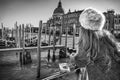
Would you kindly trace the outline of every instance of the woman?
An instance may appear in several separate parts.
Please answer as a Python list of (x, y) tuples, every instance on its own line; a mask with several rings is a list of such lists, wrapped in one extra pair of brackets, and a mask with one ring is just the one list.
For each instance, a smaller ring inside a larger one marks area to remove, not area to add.
[[(72, 53), (72, 57), (74, 58), (75, 63), (80, 70), (80, 71), (77, 71), (78, 79), (78, 80), (82, 79), (80, 80), (120, 80), (119, 76), (120, 74), (120, 69), (117, 67), (120, 67), (118, 61), (120, 57), (119, 55), (120, 55), (117, 51), (117, 41), (116, 41), (114, 36), (108, 31), (103, 29), (105, 22), (105, 16), (99, 11), (95, 9), (91, 8), (86, 8), (81, 14), (79, 20), (82, 27), (80, 29), (79, 39), (78, 46), (78, 52), (75, 54), (73, 55)], [(80, 72), (81, 75), (78, 75), (79, 72)], [(116, 51), (116, 55), (115, 53)]]

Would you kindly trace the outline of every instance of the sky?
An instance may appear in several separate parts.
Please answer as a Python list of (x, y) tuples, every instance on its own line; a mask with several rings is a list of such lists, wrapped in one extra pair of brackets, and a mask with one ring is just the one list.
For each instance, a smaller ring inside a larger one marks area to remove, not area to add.
[[(50, 17), (51, 19), (54, 9), (57, 7), (59, 0), (0, 0), (0, 23), (3, 23), (5, 27), (9, 27), (10, 28), (14, 27), (15, 22), (17, 21), (18, 24), (27, 24), (31, 23), (34, 26), (38, 27), (40, 19), (41, 20), (43, 20), (43, 22), (46, 22)], [(71, 12), (76, 10), (80, 10), (84, 9), (88, 7), (92, 7), (97, 9), (103, 12), (106, 11), (108, 10), (106, 9), (114, 9), (115, 11), (115, 13), (120, 13), (120, 0), (61, 0), (63, 9), (64, 9), (65, 13), (67, 13), (70, 8), (71, 10)]]

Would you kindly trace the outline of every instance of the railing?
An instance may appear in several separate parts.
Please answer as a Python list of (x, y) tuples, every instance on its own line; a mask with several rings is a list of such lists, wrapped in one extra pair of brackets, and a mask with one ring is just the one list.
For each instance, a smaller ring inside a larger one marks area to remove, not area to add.
[[(0, 52), (4, 52), (13, 51), (23, 51), (23, 49), (24, 48), (9, 48), (5, 49), (0, 49)], [(41, 47), (42, 52), (44, 50), (54, 49), (53, 48), (53, 46), (45, 46)], [(27, 50), (37, 50), (37, 47), (25, 47), (24, 49)], [(58, 49), (66, 47), (63, 45), (56, 45), (55, 48)]]

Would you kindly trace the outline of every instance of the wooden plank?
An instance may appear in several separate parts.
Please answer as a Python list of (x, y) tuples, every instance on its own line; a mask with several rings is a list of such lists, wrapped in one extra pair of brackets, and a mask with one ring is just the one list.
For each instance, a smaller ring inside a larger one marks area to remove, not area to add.
[(55, 73), (50, 76), (47, 77), (41, 80), (53, 80), (53, 79), (61, 77), (72, 73), (75, 73), (77, 69), (80, 69), (78, 68), (70, 72), (60, 72), (60, 71)]
[(74, 73), (76, 71), (73, 71), (69, 72), (57, 72), (52, 75), (47, 77), (41, 80), (53, 80), (53, 79), (61, 77), (67, 75), (71, 73)]
[[(9, 48), (5, 49), (0, 49), (0, 52), (4, 52), (15, 51), (22, 51), (23, 49), (24, 48)], [(45, 50), (53, 49), (53, 46), (42, 46), (41, 49), (42, 51)], [(25, 47), (24, 49), (27, 50), (33, 50), (31, 51), (36, 50), (37, 50), (37, 47)], [(57, 49), (65, 47), (64, 45), (56, 45), (55, 48)]]
[(55, 73), (50, 76), (43, 79), (41, 80), (50, 80), (55, 78), (62, 73), (59, 72), (57, 72)]

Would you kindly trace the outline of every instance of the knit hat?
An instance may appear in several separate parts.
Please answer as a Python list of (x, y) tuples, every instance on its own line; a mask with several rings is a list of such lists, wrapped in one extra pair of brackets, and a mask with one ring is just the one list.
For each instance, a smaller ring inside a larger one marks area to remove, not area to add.
[(82, 27), (86, 29), (95, 30), (102, 30), (104, 26), (105, 22), (105, 17), (103, 13), (95, 9), (90, 7), (91, 8), (86, 8), (81, 14), (79, 20)]

